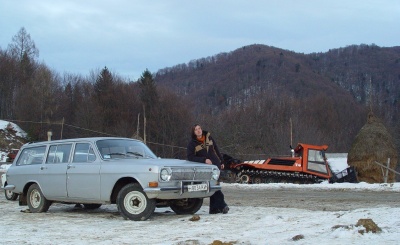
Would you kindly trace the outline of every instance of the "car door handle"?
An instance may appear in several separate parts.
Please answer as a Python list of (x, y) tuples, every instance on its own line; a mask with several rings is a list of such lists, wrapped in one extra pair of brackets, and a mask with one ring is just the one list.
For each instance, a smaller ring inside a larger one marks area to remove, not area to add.
[(74, 168), (76, 167), (72, 165), (68, 165), (67, 168), (68, 169)]
[(48, 168), (43, 166), (39, 168), (42, 170), (46, 169)]

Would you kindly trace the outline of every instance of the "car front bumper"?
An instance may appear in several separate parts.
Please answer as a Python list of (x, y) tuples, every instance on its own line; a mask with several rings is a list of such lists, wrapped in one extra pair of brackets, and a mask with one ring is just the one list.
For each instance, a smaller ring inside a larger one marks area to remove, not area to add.
[(4, 189), (7, 190), (11, 191), (15, 189), (15, 186), (13, 185), (8, 185), (4, 186)]
[(218, 184), (213, 184), (213, 185), (209, 182), (207, 182), (208, 188), (204, 191), (195, 191), (189, 192), (187, 184), (189, 183), (181, 181), (178, 186), (153, 187), (148, 187), (144, 188), (144, 192), (146, 193), (149, 198), (168, 199), (194, 198), (200, 198), (209, 197), (217, 191), (223, 188)]

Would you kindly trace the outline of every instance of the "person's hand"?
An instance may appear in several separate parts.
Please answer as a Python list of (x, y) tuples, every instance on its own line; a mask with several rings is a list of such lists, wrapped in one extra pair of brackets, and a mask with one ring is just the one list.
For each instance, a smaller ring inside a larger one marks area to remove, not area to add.
[(210, 159), (206, 159), (205, 162), (207, 164), (212, 164), (212, 161)]

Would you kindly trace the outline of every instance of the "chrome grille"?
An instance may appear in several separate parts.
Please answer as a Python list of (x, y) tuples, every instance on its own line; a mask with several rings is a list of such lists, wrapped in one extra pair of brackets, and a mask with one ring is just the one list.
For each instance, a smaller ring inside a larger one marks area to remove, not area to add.
[(210, 168), (202, 168), (196, 167), (198, 168), (172, 168), (172, 175), (171, 180), (210, 180), (212, 177), (212, 169)]

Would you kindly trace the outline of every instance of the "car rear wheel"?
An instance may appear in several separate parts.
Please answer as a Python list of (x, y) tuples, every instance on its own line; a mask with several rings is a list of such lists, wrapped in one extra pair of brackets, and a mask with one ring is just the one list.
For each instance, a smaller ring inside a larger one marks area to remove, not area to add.
[(18, 194), (14, 193), (13, 192), (9, 190), (5, 190), (5, 198), (8, 200), (14, 201), (18, 198)]
[(197, 212), (201, 207), (203, 203), (203, 198), (187, 198), (189, 199), (184, 199), (178, 200), (171, 205), (170, 206), (170, 207), (175, 213), (180, 215), (183, 214), (193, 214)]
[(32, 184), (29, 188), (27, 194), (27, 202), (30, 212), (35, 213), (43, 212), (47, 212), (51, 204), (51, 202), (46, 199), (43, 194), (40, 188), (37, 184)]
[(143, 221), (149, 218), (154, 211), (156, 206), (156, 202), (155, 199), (149, 199), (143, 190), (143, 188), (137, 183), (132, 183), (123, 187), (119, 192), (117, 198), (117, 206), (120, 213), (123, 218), (132, 220), (137, 221)]

